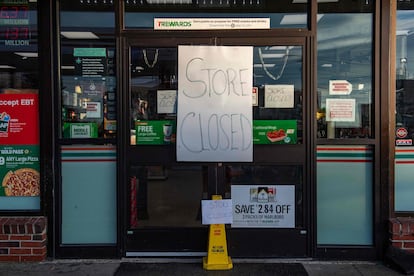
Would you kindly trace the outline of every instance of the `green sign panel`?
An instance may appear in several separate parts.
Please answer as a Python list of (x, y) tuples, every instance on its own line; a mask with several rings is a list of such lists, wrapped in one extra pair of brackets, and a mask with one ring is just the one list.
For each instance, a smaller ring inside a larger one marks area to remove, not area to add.
[(106, 57), (106, 48), (74, 48), (74, 57)]
[(253, 120), (253, 144), (297, 144), (297, 120)]
[(40, 177), (39, 170), (40, 166), (39, 157), (39, 146), (35, 145), (34, 146), (24, 145), (15, 145), (11, 146), (0, 146), (0, 180), (2, 184), (0, 188), (0, 196), (38, 196), (40, 192)]
[(175, 121), (171, 120), (162, 120), (158, 121), (136, 121), (135, 125), (136, 145), (160, 145), (174, 143), (176, 134), (175, 133)]
[(98, 128), (96, 123), (64, 123), (63, 129), (64, 137), (67, 138), (97, 138), (98, 136)]

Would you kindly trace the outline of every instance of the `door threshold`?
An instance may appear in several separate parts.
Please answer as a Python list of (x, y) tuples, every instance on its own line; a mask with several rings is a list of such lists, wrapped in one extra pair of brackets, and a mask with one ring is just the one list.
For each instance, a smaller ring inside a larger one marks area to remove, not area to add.
[(126, 257), (202, 257), (207, 256), (207, 252), (126, 252)]
[[(187, 253), (181, 254), (180, 252), (127, 252), (134, 255), (131, 256), (123, 257), (120, 262), (152, 263), (197, 263), (202, 262), (202, 259), (196, 257), (203, 257), (207, 255), (202, 252), (191, 252), (195, 255), (190, 255)], [(288, 258), (277, 258), (273, 257), (269, 258), (264, 257), (256, 258), (239, 258), (232, 258), (233, 263), (245, 263), (252, 264), (259, 263), (257, 264), (268, 263), (306, 263), (313, 262), (316, 260), (310, 257)], [(176, 255), (164, 255), (164, 253), (174, 254)], [(160, 255), (156, 255), (153, 253), (163, 253)], [(187, 258), (176, 258), (178, 257), (189, 257)], [(145, 255), (140, 254), (145, 253)]]

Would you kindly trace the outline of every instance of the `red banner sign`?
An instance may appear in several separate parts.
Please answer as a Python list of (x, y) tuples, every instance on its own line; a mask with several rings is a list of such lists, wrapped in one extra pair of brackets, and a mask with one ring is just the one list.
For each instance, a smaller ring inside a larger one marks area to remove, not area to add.
[(39, 145), (39, 129), (38, 106), (38, 94), (0, 94), (0, 144), (5, 145)]

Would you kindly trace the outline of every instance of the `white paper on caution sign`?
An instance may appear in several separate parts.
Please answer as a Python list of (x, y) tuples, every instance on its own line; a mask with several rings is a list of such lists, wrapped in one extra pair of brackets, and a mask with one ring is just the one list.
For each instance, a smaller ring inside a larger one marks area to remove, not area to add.
[(178, 46), (178, 77), (177, 122), (177, 161), (238, 162), (251, 162), (253, 158), (252, 129), (252, 96), (253, 64), (253, 48), (249, 46), (234, 47), (230, 46)]
[(230, 224), (233, 222), (232, 209), (232, 199), (225, 199), (221, 200), (202, 200), (202, 225), (219, 224)]

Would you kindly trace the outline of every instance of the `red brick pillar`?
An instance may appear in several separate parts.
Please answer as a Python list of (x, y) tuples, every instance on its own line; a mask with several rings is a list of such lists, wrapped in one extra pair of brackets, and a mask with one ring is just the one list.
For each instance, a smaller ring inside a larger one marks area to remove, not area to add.
[(47, 253), (47, 219), (44, 217), (0, 217), (0, 261), (14, 262), (37, 261), (42, 261), (46, 259)]
[(390, 242), (392, 246), (406, 251), (414, 254), (414, 218), (410, 217), (399, 217), (390, 219), (389, 230), (390, 228)]

